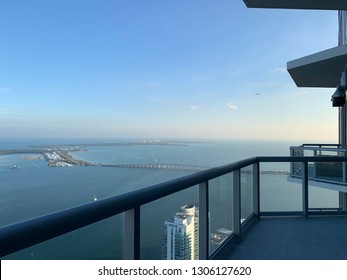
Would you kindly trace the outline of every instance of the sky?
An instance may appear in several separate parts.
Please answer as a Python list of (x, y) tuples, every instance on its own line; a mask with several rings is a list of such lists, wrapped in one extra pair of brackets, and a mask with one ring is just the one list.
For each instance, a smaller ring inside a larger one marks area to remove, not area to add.
[(242, 0), (49, 0), (1, 0), (0, 5), (0, 137), (102, 137), (107, 138), (130, 137), (161, 138), (280, 139), (337, 142), (338, 109), (331, 106), (331, 99), (334, 89), (297, 88), (286, 69), (287, 62), (308, 55), (337, 46), (337, 11), (315, 11), (247, 9)]

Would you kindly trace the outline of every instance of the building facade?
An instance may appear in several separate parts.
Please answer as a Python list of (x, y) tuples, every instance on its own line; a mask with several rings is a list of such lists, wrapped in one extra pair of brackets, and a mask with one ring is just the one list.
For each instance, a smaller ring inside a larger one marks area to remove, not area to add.
[(166, 220), (164, 223), (164, 227), (162, 249), (162, 259), (171, 260), (194, 260), (198, 259), (199, 253), (198, 228), (198, 206), (193, 204), (187, 204), (189, 205), (182, 206), (179, 212), (176, 213), (173, 220)]

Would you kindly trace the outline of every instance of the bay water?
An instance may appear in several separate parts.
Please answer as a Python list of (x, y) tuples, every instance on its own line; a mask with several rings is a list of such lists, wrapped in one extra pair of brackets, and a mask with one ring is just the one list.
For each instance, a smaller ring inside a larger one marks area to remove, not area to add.
[[(94, 197), (102, 199), (189, 174), (193, 171), (155, 169), (125, 168), (94, 166), (49, 167), (45, 159), (30, 160), (25, 154), (0, 155), (0, 227), (86, 203), (91, 203)], [(152, 144), (122, 145), (122, 143), (136, 143), (137, 139), (6, 139), (0, 141), (0, 149), (13, 149), (24, 148), (31, 145), (70, 145), (84, 144), (82, 151), (70, 152), (75, 158), (87, 161), (109, 164), (178, 164), (198, 166), (207, 168), (226, 164), (249, 157), (265, 155), (270, 156), (289, 155), (289, 146), (300, 144), (287, 141), (216, 140), (164, 141), (165, 145)], [(122, 248), (123, 232), (122, 225), (123, 215), (118, 215), (8, 256), (7, 259), (122, 259)], [(160, 259), (161, 237), (165, 219), (172, 219), (181, 205), (198, 202), (197, 188), (193, 187), (182, 192), (144, 206), (142, 210), (141, 231), (142, 259)], [(262, 193), (261, 191), (262, 210), (300, 210), (301, 184), (288, 182), (286, 175), (262, 174), (261, 179)], [(338, 200), (337, 192), (314, 188), (310, 193), (312, 207), (336, 207)], [(261, 166), (262, 170), (281, 171), (289, 171), (289, 163), (269, 163)], [(223, 210), (218, 210), (212, 223), (215, 230), (226, 225), (219, 221)], [(101, 145), (111, 142), (120, 145)], [(100, 145), (87, 145), (95, 142)]]

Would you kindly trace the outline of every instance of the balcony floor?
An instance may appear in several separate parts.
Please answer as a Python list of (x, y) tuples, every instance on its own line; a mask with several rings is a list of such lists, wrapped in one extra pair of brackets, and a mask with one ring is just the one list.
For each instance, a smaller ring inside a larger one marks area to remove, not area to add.
[(262, 218), (255, 224), (241, 241), (237, 243), (230, 255), (228, 259), (255, 260), (347, 260), (347, 217), (326, 217), (292, 218)]

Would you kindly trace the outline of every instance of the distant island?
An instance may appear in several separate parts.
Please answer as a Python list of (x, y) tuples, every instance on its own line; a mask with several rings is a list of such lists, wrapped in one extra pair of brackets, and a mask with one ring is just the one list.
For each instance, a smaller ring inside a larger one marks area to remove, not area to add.
[(164, 140), (154, 139), (152, 140), (145, 140), (129, 142), (122, 142), (100, 143), (94, 143), (72, 144), (50, 145), (41, 145), (29, 146), (27, 147), (34, 148), (42, 148), (61, 147), (75, 147), (106, 146), (130, 146), (145, 145), (149, 145), (170, 146), (188, 146), (192, 143), (196, 143), (195, 142), (175, 141), (170, 141)]
[[(91, 166), (108, 167), (129, 168), (156, 169), (187, 171), (189, 172), (196, 171), (201, 171), (211, 168), (198, 165), (177, 164), (155, 163), (120, 163), (116, 164), (100, 163), (82, 160), (77, 159), (70, 154), (72, 152), (83, 152), (88, 151), (87, 147), (98, 146), (130, 146), (149, 145), (172, 146), (190, 146), (191, 144), (197, 142), (172, 141), (152, 140), (144, 140), (142, 141), (106, 143), (94, 143), (47, 145), (27, 146), (29, 148), (0, 150), (0, 155), (17, 154), (24, 154), (26, 155), (21, 157), (28, 160), (33, 160), (44, 159), (48, 161), (48, 166), (53, 167), (68, 167), (76, 165), (81, 166)], [(289, 172), (285, 171), (262, 170), (260, 174), (279, 175), (289, 175)], [(18, 167), (11, 166), (10, 169), (17, 169)], [(247, 173), (247, 170), (242, 172)]]
[[(70, 144), (29, 146), (25, 149), (14, 149), (0, 150), (0, 155), (15, 154), (38, 154), (48, 161), (48, 165), (52, 167), (64, 167), (76, 165), (83, 166), (101, 166), (108, 167), (131, 168), (165, 169), (170, 170), (198, 171), (207, 169), (207, 167), (195, 166), (196, 165), (174, 164), (156, 164), (158, 163), (138, 164), (125, 163), (123, 164), (110, 164), (91, 162), (92, 161), (79, 160), (73, 157), (69, 152), (80, 152), (87, 151), (87, 147), (94, 146), (125, 146), (148, 145), (177, 146), (189, 146), (188, 142), (182, 142), (155, 140), (144, 140), (142, 141), (109, 143)], [(29, 160), (36, 160), (39, 158), (35, 156), (26, 156), (25, 158)]]

